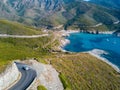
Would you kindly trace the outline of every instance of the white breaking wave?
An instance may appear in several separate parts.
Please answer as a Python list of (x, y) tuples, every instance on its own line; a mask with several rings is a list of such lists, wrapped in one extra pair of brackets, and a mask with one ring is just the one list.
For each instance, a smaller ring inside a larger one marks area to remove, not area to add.
[(100, 54), (109, 54), (103, 50), (98, 49), (94, 49), (90, 51), (87, 52), (90, 54), (96, 57), (106, 63), (113, 67), (118, 73), (120, 73), (120, 69), (115, 65), (105, 58), (100, 56), (102, 55)]

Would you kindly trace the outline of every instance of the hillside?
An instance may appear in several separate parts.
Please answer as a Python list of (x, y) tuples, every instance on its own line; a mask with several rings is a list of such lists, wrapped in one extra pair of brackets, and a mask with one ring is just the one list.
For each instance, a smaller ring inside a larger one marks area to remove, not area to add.
[[(3, 10), (5, 9), (2, 9), (0, 13), (2, 13), (5, 15), (0, 16), (2, 18), (7, 18), (8, 16), (12, 18), (8, 18), (9, 20), (13, 20), (23, 23), (30, 25), (37, 26), (37, 27), (40, 26), (46, 27), (46, 25), (43, 25), (40, 23), (39, 22), (39, 20), (40, 22), (42, 18), (46, 18), (45, 19), (49, 16), (53, 15), (56, 12), (60, 11), (62, 7), (61, 0), (53, 0), (55, 1), (51, 0), (25, 0), (27, 1), (23, 0), (5, 0), (1, 1), (1, 8), (4, 8), (4, 7), (7, 9)], [(12, 14), (11, 12), (12, 10)], [(41, 24), (41, 25), (38, 25), (40, 24)], [(8, 14), (10, 15), (7, 15)], [(13, 16), (14, 15), (16, 16)]]
[[(101, 30), (99, 29), (107, 30), (116, 29), (114, 26), (114, 22), (119, 21), (119, 15), (117, 15), (119, 12), (113, 10), (113, 11), (110, 9), (98, 6), (94, 4), (92, 4), (85, 2), (74, 2), (76, 3), (71, 3), (66, 6), (66, 13), (63, 14), (67, 17), (66, 18), (70, 15), (71, 17), (67, 22), (65, 25), (65, 28), (71, 27), (72, 25), (72, 29), (74, 26), (74, 28), (87, 29), (85, 30), (90, 29), (96, 29)], [(95, 28), (96, 25), (100, 23), (104, 24), (99, 27)], [(110, 13), (111, 12), (113, 13)]]
[[(51, 60), (51, 64), (57, 69), (57, 71), (61, 73), (60, 78), (61, 76), (61, 79), (64, 83), (64, 87), (66, 87), (66, 89), (64, 90), (119, 90), (120, 88), (120, 83), (119, 85), (120, 78), (120, 74), (116, 72), (113, 68), (100, 60), (86, 53), (87, 54), (83, 53), (79, 54), (80, 53), (76, 54), (59, 54), (55, 57), (49, 58)], [(67, 89), (70, 88), (72, 89)]]
[[(118, 9), (114, 9), (103, 7), (103, 5), (99, 5), (96, 3), (85, 2), (84, 0), (46, 0), (48, 1), (42, 0), (25, 0), (27, 1), (21, 0), (4, 0), (0, 2), (1, 3), (0, 7), (4, 9), (1, 9), (0, 11), (1, 15), (0, 18), (6, 18), (10, 20), (18, 21), (18, 22), (37, 27), (41, 27), (45, 28), (52, 29), (57, 26), (62, 25), (64, 29), (82, 29), (87, 30), (85, 29), (94, 30), (117, 30), (119, 26), (119, 24), (115, 26), (114, 25), (113, 26), (114, 22), (120, 21), (120, 12)], [(96, 28), (95, 26), (100, 23), (104, 24), (102, 25), (101, 26)]]
[[(88, 54), (76, 54), (64, 53), (55, 49), (60, 45), (59, 40), (61, 40), (61, 38), (59, 37), (57, 37), (56, 33), (59, 35), (60, 34), (56, 32), (49, 32), (50, 35), (48, 36), (36, 38), (0, 38), (0, 72), (1, 72), (5, 69), (8, 64), (14, 60), (27, 60), (33, 58), (40, 62), (45, 63), (51, 64), (55, 67), (58, 72), (60, 72), (60, 76), (59, 76), (63, 84), (65, 89), (76, 90), (95, 90), (93, 89), (101, 90), (102, 87), (102, 90), (110, 89), (115, 90), (119, 90), (120, 88), (119, 79), (120, 81), (120, 74), (115, 71), (112, 67), (107, 64)], [(20, 30), (24, 27), (22, 26), (23, 27), (19, 27)], [(9, 24), (6, 24), (6, 27), (9, 26)], [(11, 24), (15, 25), (14, 23), (10, 23), (11, 26)], [(25, 27), (27, 27), (28, 26), (23, 26)]]
[(51, 33), (51, 36), (47, 37), (37, 38), (30, 39), (14, 38), (0, 38), (0, 72), (2, 72), (9, 63), (14, 60), (18, 59), (23, 60), (27, 60), (33, 58), (34, 58), (38, 61), (44, 63), (49, 63), (53, 65), (58, 72), (60, 72), (60, 78), (64, 86), (65, 90), (69, 89), (72, 90), (95, 90), (93, 89), (101, 90), (102, 87), (102, 90), (110, 89), (115, 90), (119, 90), (120, 88), (119, 79), (120, 81), (120, 74), (115, 71), (112, 67), (107, 64), (88, 54), (72, 54), (60, 52), (53, 53), (53, 48), (59, 45), (58, 40), (55, 40), (53, 43), (52, 41), (54, 37)]
[(0, 18), (5, 19), (5, 18), (8, 19), (14, 20), (12, 19), (16, 18), (17, 20), (18, 17), (15, 11), (14, 12), (14, 8), (13, 10), (8, 4), (7, 6), (4, 2), (3, 4), (4, 0), (0, 0)]
[[(44, 56), (51, 55), (50, 51), (51, 52), (56, 47), (60, 44), (57, 43), (59, 43), (57, 39), (56, 41), (55, 35), (54, 37), (53, 33), (48, 33), (50, 34), (42, 37), (38, 37), (34, 38), (34, 37), (29, 38), (9, 37), (3, 38), (5, 37), (0, 37), (0, 73), (2, 72), (11, 61), (20, 59), (21, 60), (30, 59), (28, 58), (32, 59), (30, 58), (36, 58), (40, 59), (44, 57)], [(11, 35), (26, 36), (39, 35), (44, 35), (45, 33), (44, 31), (44, 34), (41, 30), (33, 28), (34, 27), (27, 26), (16, 22), (12, 22), (5, 20), (0, 20), (0, 34), (2, 35), (7, 34)]]
[(45, 57), (46, 56), (51, 56), (51, 53), (50, 53), (52, 49), (56, 47), (58, 45), (58, 41), (55, 39), (53, 40), (54, 37), (51, 33), (51, 35), (43, 37), (33, 38), (0, 38), (0, 72), (2, 72), (6, 66), (7, 65), (12, 61), (15, 60), (24, 60), (33, 58), (37, 58), (41, 60), (41, 58)]
[(38, 30), (32, 27), (26, 26), (22, 24), (15, 22), (13, 22), (5, 20), (0, 20), (0, 34), (4, 34), (15, 35), (32, 35), (41, 34), (42, 33), (41, 30)]
[[(0, 35), (5, 35), (7, 34), (11, 36), (30, 36), (31, 38), (8, 37), (0, 37), (0, 75), (6, 68), (10, 63), (16, 60), (26, 61), (25, 62), (35, 66), (35, 69), (39, 71), (36, 73), (41, 73), (42, 71), (36, 67), (38, 67), (37, 64), (29, 63), (27, 60), (32, 59), (45, 64), (52, 65), (56, 70), (59, 74), (59, 77), (62, 83), (65, 90), (120, 90), (120, 73), (113, 68), (111, 66), (86, 52), (87, 53), (81, 53), (63, 52), (60, 45), (66, 44), (63, 35), (69, 35), (62, 29), (69, 30), (74, 29), (85, 30), (101, 31), (110, 30), (108, 31), (116, 30), (113, 34), (120, 36), (120, 15), (119, 0), (110, 0), (107, 2), (104, 0), (90, 0), (88, 3), (88, 0), (0, 0)], [(42, 65), (41, 69), (45, 71), (44, 75), (47, 82), (50, 83), (49, 80), (53, 80), (51, 78), (46, 76), (46, 75), (50, 76), (52, 72), (48, 69), (44, 69)], [(40, 90), (46, 90), (46, 88), (40, 85), (37, 89)], [(33, 38), (32, 36), (48, 34), (43, 37), (37, 37)], [(28, 68), (24, 65), (21, 69)], [(46, 32), (41, 31), (43, 27)], [(109, 42), (109, 38), (104, 41)], [(36, 81), (37, 85), (40, 81)], [(47, 83), (46, 85), (51, 88)], [(47, 74), (46, 71), (50, 71)], [(44, 78), (42, 74), (40, 76)], [(61, 31), (56, 31), (60, 29)], [(54, 27), (58, 27), (57, 29)], [(116, 45), (115, 43), (111, 43)], [(28, 67), (30, 69), (32, 67)], [(47, 31), (45, 30), (50, 29)], [(97, 41), (98, 42), (101, 40)], [(54, 77), (54, 72), (53, 75)]]

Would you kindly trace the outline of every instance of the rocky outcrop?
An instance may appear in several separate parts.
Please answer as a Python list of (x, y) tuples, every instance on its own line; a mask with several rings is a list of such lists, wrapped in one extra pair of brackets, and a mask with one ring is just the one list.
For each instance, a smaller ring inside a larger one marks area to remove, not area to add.
[(113, 35), (120, 36), (120, 30), (118, 30), (112, 33), (115, 34)]
[(7, 88), (17, 80), (20, 74), (17, 67), (15, 63), (13, 63), (9, 66), (8, 66), (6, 70), (1, 74), (0, 75), (0, 90), (3, 90)]
[(57, 10), (61, 8), (61, 5), (60, 0), (7, 0), (6, 4), (7, 3), (10, 5), (19, 12), (20, 11), (24, 11), (28, 9), (32, 9), (35, 8), (33, 9), (43, 10), (50, 11)]
[(30, 89), (31, 90), (36, 90), (36, 88), (38, 85), (42, 85), (46, 87), (47, 89), (48, 90), (64, 90), (63, 87), (63, 86), (60, 80), (58, 75), (60, 74), (50, 65), (46, 65), (38, 62), (34, 60), (27, 60), (23, 62), (29, 65), (34, 69), (35, 69), (37, 73), (36, 82), (38, 84), (33, 85), (35, 86)]

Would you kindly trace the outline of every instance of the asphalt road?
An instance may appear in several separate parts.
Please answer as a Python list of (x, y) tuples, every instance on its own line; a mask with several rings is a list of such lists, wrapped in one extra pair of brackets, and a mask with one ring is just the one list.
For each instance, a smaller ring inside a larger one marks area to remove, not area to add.
[(18, 63), (16, 63), (17, 66), (22, 75), (20, 80), (12, 87), (8, 90), (26, 90), (33, 81), (37, 75), (36, 76), (36, 71), (31, 68), (28, 69), (30, 70), (24, 70), (23, 67), (27, 67), (25, 66), (30, 67), (24, 64)]

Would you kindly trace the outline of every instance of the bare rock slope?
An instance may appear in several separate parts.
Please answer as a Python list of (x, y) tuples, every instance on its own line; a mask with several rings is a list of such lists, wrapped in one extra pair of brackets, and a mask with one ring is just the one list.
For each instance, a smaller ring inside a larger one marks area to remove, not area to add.
[(35, 87), (31, 87), (33, 88), (29, 90), (35, 90), (35, 89), (38, 85), (42, 85), (46, 87), (47, 89), (48, 90), (64, 90), (63, 86), (60, 80), (58, 75), (60, 74), (50, 65), (46, 65), (38, 62), (34, 60), (30, 60), (28, 61), (29, 60), (23, 62), (29, 65), (34, 69), (36, 70), (37, 74), (36, 83), (38, 83), (33, 86)]
[(20, 74), (20, 72), (19, 72), (17, 67), (15, 63), (13, 63), (9, 66), (8, 66), (6, 70), (1, 74), (0, 75), (0, 90), (3, 90), (7, 88), (8, 87), (17, 80)]

